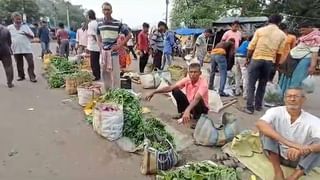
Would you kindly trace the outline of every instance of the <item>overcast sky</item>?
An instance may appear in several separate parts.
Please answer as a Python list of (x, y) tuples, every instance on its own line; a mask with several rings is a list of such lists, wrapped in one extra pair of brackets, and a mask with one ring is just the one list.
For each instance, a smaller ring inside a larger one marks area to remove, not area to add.
[[(111, 3), (113, 7), (113, 17), (116, 19), (121, 20), (128, 25), (133, 28), (140, 27), (143, 22), (147, 22), (154, 26), (159, 21), (165, 19), (166, 4), (166, 0), (108, 0), (107, 2)], [(96, 13), (98, 17), (102, 17), (102, 10), (101, 5), (107, 0), (68, 0), (73, 4), (78, 5), (82, 5), (86, 10), (93, 9)], [(173, 3), (173, 0), (169, 1)], [(171, 9), (171, 5), (170, 7), (169, 9)], [(169, 15), (170, 17), (170, 12)]]

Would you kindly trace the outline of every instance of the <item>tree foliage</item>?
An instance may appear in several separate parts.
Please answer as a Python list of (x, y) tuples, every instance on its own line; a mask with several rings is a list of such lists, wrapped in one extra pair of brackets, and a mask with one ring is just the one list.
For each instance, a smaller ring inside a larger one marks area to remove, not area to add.
[(84, 9), (80, 6), (74, 5), (64, 0), (0, 0), (0, 19), (6, 20), (6, 23), (11, 23), (11, 13), (17, 11), (22, 13), (23, 11), (27, 16), (27, 23), (33, 23), (39, 21), (41, 17), (49, 17), (52, 26), (62, 22), (67, 25), (67, 8), (69, 8), (70, 23), (74, 26), (79, 24), (85, 20), (84, 13)]
[(317, 25), (320, 25), (320, 0), (283, 0), (279, 1), (275, 0), (271, 0), (269, 5), (268, 6), (265, 11), (265, 13), (269, 14), (278, 13), (283, 13), (285, 16), (288, 23), (293, 27), (300, 22), (305, 21), (310, 21)]
[(206, 27), (210, 26), (212, 21), (216, 20), (224, 16), (267, 16), (275, 13), (279, 13), (283, 14), (286, 18), (287, 22), (292, 24), (296, 24), (307, 19), (312, 20), (316, 24), (320, 24), (320, 0), (174, 0), (173, 10), (171, 16), (171, 24), (174, 28), (179, 26), (184, 23), (187, 27)]
[(39, 7), (34, 0), (1, 0), (0, 3), (0, 19), (4, 20), (7, 23), (11, 23), (11, 15), (12, 13), (17, 11), (18, 12), (25, 13), (29, 16), (27, 16), (27, 21), (30, 22), (40, 18), (40, 9)]

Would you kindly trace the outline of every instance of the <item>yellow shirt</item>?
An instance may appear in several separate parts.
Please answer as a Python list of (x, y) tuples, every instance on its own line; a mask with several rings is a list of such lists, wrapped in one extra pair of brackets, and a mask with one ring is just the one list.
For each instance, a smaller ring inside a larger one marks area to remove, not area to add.
[(253, 38), (248, 47), (248, 50), (254, 50), (253, 56), (252, 59), (257, 60), (266, 60), (273, 61), (274, 63), (277, 54), (283, 54), (286, 40), (286, 34), (278, 28), (279, 27), (273, 24), (271, 24), (264, 27), (258, 29), (255, 33)]
[(214, 55), (226, 55), (226, 53), (225, 49), (221, 48), (214, 48), (213, 50), (212, 48), (211, 54)]

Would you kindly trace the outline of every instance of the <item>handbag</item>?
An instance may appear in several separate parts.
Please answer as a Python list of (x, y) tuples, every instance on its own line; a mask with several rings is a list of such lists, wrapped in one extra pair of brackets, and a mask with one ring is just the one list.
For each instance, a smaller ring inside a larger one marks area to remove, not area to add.
[[(147, 136), (145, 134), (145, 139), (143, 156), (143, 160), (140, 169), (141, 173), (146, 175), (149, 174), (155, 174), (159, 172), (159, 171), (163, 171), (168, 170), (172, 168), (177, 164), (178, 160), (178, 155), (175, 150), (171, 142), (167, 139), (163, 139), (162, 141), (164, 141), (168, 144), (170, 148), (168, 150), (162, 151), (156, 149), (150, 146), (152, 144), (151, 143)], [(155, 130), (156, 138), (159, 142), (162, 139), (157, 134)]]

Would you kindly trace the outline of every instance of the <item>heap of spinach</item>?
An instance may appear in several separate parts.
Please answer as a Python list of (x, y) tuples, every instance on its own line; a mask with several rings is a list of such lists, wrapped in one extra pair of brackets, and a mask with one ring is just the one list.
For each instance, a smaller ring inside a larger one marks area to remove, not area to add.
[(142, 110), (140, 103), (138, 98), (128, 91), (123, 89), (113, 89), (115, 90), (110, 90), (102, 97), (102, 101), (111, 101), (119, 104), (123, 104), (124, 117), (124, 121), (123, 136), (130, 138), (136, 145), (141, 145), (147, 137), (151, 142), (151, 147), (152, 147), (158, 150), (166, 150), (171, 147), (169, 145), (164, 139), (168, 139), (173, 145), (173, 138), (170, 134), (166, 132), (165, 127), (160, 121), (154, 118), (149, 118), (145, 120), (143, 119)]
[(72, 74), (77, 72), (78, 68), (68, 61), (68, 59), (60, 57), (54, 57), (51, 62), (51, 69), (49, 72), (48, 82), (50, 87), (53, 88), (59, 88), (63, 86), (65, 82), (65, 80), (64, 80), (66, 75)]
[(189, 180), (238, 180), (240, 179), (236, 172), (236, 170), (222, 166), (217, 166), (207, 162), (197, 162), (199, 163), (194, 163), (188, 164), (185, 166), (172, 171), (162, 172), (158, 175), (156, 179), (159, 180), (174, 180), (178, 179)]

